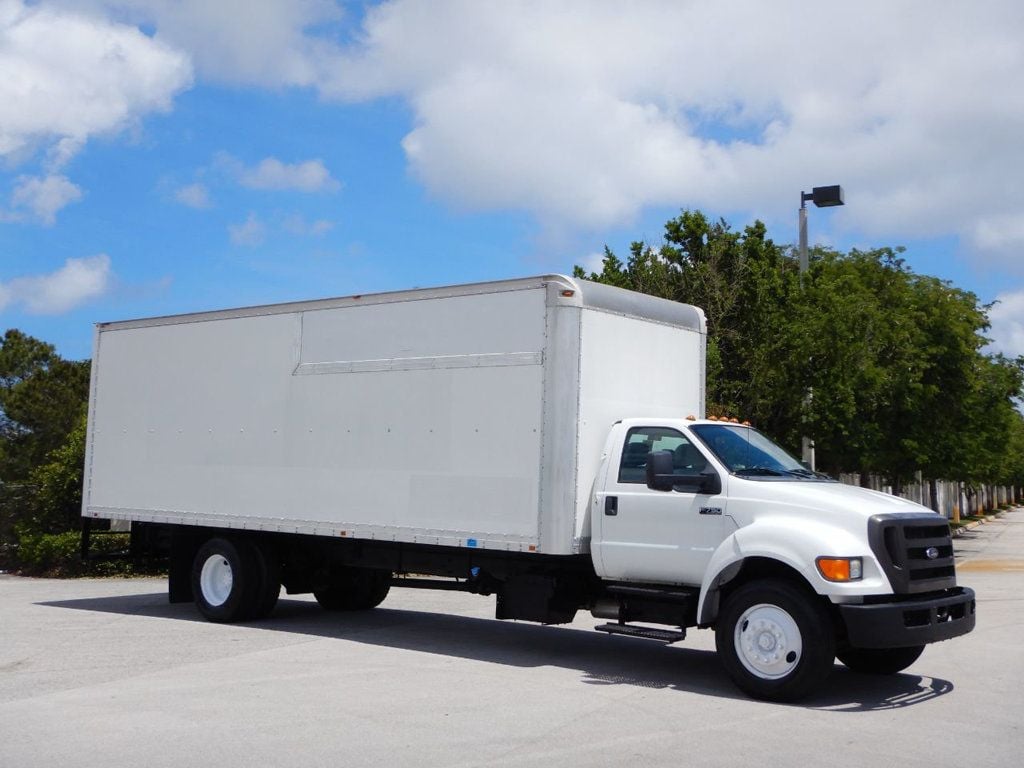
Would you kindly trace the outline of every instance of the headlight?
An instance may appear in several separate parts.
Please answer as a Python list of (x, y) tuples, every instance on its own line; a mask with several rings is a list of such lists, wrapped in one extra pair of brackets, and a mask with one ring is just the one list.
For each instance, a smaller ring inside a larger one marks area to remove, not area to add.
[(818, 557), (815, 562), (822, 577), (829, 581), (836, 582), (847, 582), (862, 579), (862, 558), (858, 557), (850, 558)]

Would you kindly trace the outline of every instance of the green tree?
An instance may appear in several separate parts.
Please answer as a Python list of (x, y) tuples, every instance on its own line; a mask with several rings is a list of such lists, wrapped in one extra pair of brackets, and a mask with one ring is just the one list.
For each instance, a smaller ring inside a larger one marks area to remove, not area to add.
[(16, 541), (29, 535), (71, 530), (78, 527), (81, 474), (81, 453), (84, 448), (84, 422), (89, 383), (89, 362), (66, 361), (57, 355), (53, 346), (11, 328), (0, 340), (0, 564), (9, 565)]
[(1015, 399), (1020, 395), (1023, 378), (1021, 358), (1011, 360), (1001, 355), (979, 356), (973, 371), (972, 388), (963, 405), (963, 422), (961, 454), (970, 459), (960, 463), (951, 479), (962, 480), (972, 485), (991, 484), (1005, 477), (1014, 439), (1014, 432), (1020, 421), (1020, 414), (1014, 406)]
[(877, 472), (899, 478), (918, 461), (913, 437), (904, 429), (920, 391), (919, 383), (923, 357), (917, 325), (908, 313), (911, 302), (910, 278), (896, 250), (883, 249), (867, 252), (854, 251), (847, 255), (822, 251), (814, 261), (795, 302), (797, 346), (793, 366), (803, 371), (798, 378), (813, 394), (801, 427), (815, 439), (820, 465), (832, 471)]
[(1019, 496), (1024, 486), (1024, 419), (1019, 410), (1014, 409), (1009, 423), (1009, 436), (998, 481), (1002, 485), (1015, 487)]
[(31, 470), (30, 482), (35, 490), (34, 497), (26, 512), (23, 524), (36, 533), (57, 533), (78, 529), (80, 522), (83, 475), (86, 441), (86, 412), (82, 407), (77, 422), (65, 439), (64, 443), (48, 455), (47, 461)]
[(60, 358), (51, 345), (13, 329), (7, 331), (0, 343), (0, 482), (25, 482), (34, 468), (42, 463), (49, 453), (61, 445), (76, 423), (89, 393), (89, 361), (70, 361)]
[(965, 479), (994, 475), (999, 469), (987, 446), (1005, 447), (1013, 407), (1012, 398), (1021, 386), (1019, 365), (1013, 361), (982, 354), (987, 317), (976, 296), (939, 279), (912, 273), (900, 256), (902, 249), (884, 249), (846, 254), (824, 253), (814, 262), (801, 298), (798, 336), (803, 340), (808, 382), (815, 394), (807, 413), (808, 430), (815, 437), (822, 465), (836, 471), (858, 471), (885, 474), (897, 488), (920, 470), (928, 478)]

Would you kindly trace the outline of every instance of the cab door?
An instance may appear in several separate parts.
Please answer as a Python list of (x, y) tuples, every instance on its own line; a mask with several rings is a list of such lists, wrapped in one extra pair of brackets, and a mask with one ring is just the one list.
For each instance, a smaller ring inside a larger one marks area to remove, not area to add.
[(597, 495), (593, 518), (597, 535), (591, 546), (596, 551), (595, 566), (604, 579), (700, 585), (712, 553), (734, 528), (726, 513), (726, 495), (699, 493), (695, 487), (677, 485), (673, 491), (655, 491), (646, 486), (646, 465), (652, 451), (672, 450), (674, 471), (680, 474), (697, 474), (711, 465), (697, 446), (679, 430), (654, 426), (629, 428), (619, 453), (618, 470), (610, 466), (604, 490)]

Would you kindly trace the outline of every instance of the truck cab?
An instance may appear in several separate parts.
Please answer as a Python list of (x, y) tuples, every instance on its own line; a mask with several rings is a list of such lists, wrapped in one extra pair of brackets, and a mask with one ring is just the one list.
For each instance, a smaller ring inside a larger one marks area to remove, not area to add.
[(611, 585), (609, 599), (596, 605), (595, 615), (617, 620), (605, 630), (629, 635), (630, 622), (643, 621), (714, 628), (724, 664), (739, 686), (756, 697), (782, 699), (803, 695), (832, 665), (836, 655), (852, 668), (876, 672), (897, 672), (916, 660), (926, 644), (969, 632), (974, 626), (974, 594), (956, 584), (951, 540), (947, 521), (926, 508), (894, 496), (842, 484), (811, 471), (750, 425), (734, 421), (689, 418), (627, 418), (612, 427), (602, 456), (591, 507), (591, 554), (596, 575)]

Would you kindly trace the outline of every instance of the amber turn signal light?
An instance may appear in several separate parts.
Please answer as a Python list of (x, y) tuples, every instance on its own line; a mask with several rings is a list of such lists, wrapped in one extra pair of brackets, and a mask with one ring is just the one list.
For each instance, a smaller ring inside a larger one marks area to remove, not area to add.
[(817, 568), (825, 580), (835, 582), (850, 582), (862, 578), (862, 558), (834, 558), (818, 557), (816, 561)]

